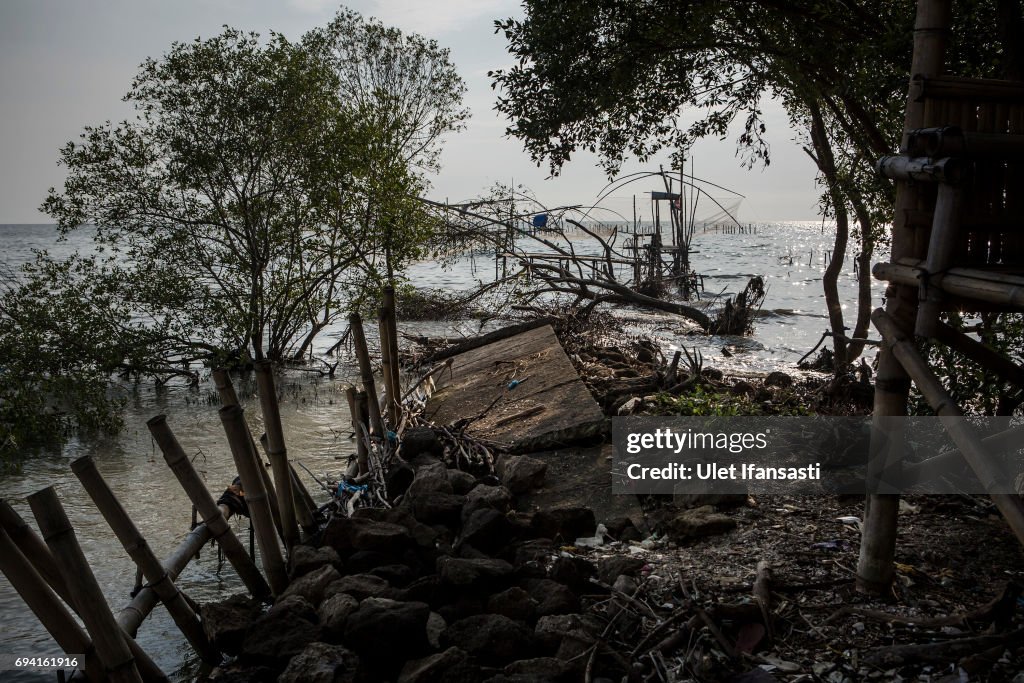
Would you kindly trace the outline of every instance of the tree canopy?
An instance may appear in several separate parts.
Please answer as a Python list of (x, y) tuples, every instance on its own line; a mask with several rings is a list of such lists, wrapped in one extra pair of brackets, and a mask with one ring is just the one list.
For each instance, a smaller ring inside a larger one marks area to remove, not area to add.
[[(329, 28), (314, 30), (295, 42), (273, 33), (266, 38), (228, 28), (215, 37), (172, 45), (164, 56), (145, 60), (124, 98), (136, 111), (130, 120), (91, 126), (60, 150), (60, 162), (68, 171), (63, 187), (51, 189), (41, 208), (58, 223), (61, 234), (94, 229), (92, 252), (57, 261), (42, 253), (17, 276), (7, 275), (0, 297), (0, 327), (11, 344), (33, 344), (40, 350), (38, 362), (3, 362), (0, 371), (20, 382), (0, 388), (0, 408), (26, 414), (44, 405), (60, 410), (47, 396), (59, 378), (86, 377), (97, 407), (105, 406), (103, 376), (197, 379), (204, 366), (302, 357), (317, 336), (424, 251), (438, 223), (417, 199), (427, 185), (425, 169), (436, 168), (442, 133), (457, 129), (467, 114), (460, 104), (464, 88), (444, 49), (344, 11)], [(0, 414), (0, 436), (13, 433), (13, 423)], [(24, 398), (38, 389), (42, 401), (29, 405)], [(384, 74), (379, 82), (359, 80), (371, 72)], [(367, 88), (356, 98), (352, 78)], [(81, 422), (100, 424), (83, 413)]]

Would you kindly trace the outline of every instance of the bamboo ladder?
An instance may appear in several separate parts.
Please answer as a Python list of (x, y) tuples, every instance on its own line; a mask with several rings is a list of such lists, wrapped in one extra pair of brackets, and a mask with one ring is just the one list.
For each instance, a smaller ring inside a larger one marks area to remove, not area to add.
[[(1024, 543), (1024, 508), (1020, 496), (994, 492), (1007, 476), (990, 456), (990, 449), (1020, 438), (1018, 429), (982, 440), (960, 418), (964, 413), (944, 388), (913, 341), (917, 338), (947, 345), (1024, 389), (1024, 368), (938, 319), (942, 310), (1024, 310), (1024, 235), (1020, 226), (1024, 197), (1024, 82), (958, 78), (944, 73), (945, 49), (951, 18), (951, 0), (918, 0), (910, 84), (900, 156), (882, 158), (878, 165), (879, 173), (896, 181), (897, 193), (890, 262), (875, 265), (874, 276), (889, 282), (886, 308), (876, 310), (871, 318), (883, 339), (876, 376), (872, 452), (883, 456), (874, 463), (876, 478), (891, 466), (899, 466), (899, 428), (882, 428), (887, 418), (905, 416), (911, 380), (943, 422), (957, 449), (912, 467), (918, 473), (962, 457), (978, 477), (1018, 538)], [(886, 590), (893, 580), (899, 496), (875, 493), (867, 498), (857, 576), (859, 588), (874, 591)]]

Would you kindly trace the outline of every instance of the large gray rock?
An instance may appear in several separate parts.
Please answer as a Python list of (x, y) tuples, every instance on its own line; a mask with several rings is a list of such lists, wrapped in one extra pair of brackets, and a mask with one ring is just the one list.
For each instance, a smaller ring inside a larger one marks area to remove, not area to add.
[(358, 655), (339, 645), (331, 645), (320, 642), (313, 642), (290, 660), (285, 670), (277, 679), (277, 683), (353, 683), (356, 679), (356, 674), (359, 664)]
[(504, 486), (494, 486), (479, 484), (466, 494), (466, 501), (462, 511), (462, 519), (464, 524), (475, 511), (487, 508), (496, 510), (504, 514), (511, 508), (512, 496), (511, 492)]
[(360, 601), (370, 597), (381, 597), (390, 591), (390, 587), (386, 580), (377, 576), (369, 574), (355, 574), (353, 575), (345, 576), (331, 583), (325, 590), (324, 597), (330, 597), (340, 593), (348, 594)]
[(496, 586), (510, 579), (515, 571), (512, 565), (502, 560), (489, 558), (475, 559), (469, 559), (449, 557), (440, 557), (437, 562), (437, 569), (443, 583), (455, 586), (479, 588)]
[(426, 627), (430, 612), (429, 604), (421, 602), (400, 602), (388, 599), (371, 597), (362, 601), (358, 609), (347, 618), (344, 634), (344, 642), (360, 654), (378, 660), (396, 657), (395, 646), (400, 646), (403, 657), (416, 656), (427, 649)]
[(535, 636), (540, 646), (550, 651), (556, 650), (564, 638), (568, 636), (593, 642), (594, 638), (601, 633), (602, 625), (595, 617), (574, 613), (574, 614), (551, 615), (539, 617), (534, 629)]
[(317, 548), (303, 544), (296, 544), (291, 551), (289, 558), (289, 577), (294, 580), (327, 565), (331, 565), (340, 570), (342, 566), (340, 558), (335, 550), (328, 546)]
[(405, 431), (401, 440), (400, 455), (406, 460), (412, 460), (422, 455), (440, 455), (443, 451), (443, 447), (435, 432), (428, 427), (414, 427)]
[(415, 519), (422, 523), (430, 525), (437, 524), (454, 527), (459, 524), (462, 510), (465, 500), (464, 496), (438, 491), (427, 491), (414, 494), (410, 493), (406, 495), (406, 502)]
[(327, 642), (334, 643), (339, 642), (343, 636), (345, 624), (348, 618), (358, 607), (359, 601), (351, 595), (342, 592), (327, 598), (319, 607), (317, 612), (322, 630), (321, 637)]
[(527, 622), (533, 619), (538, 603), (528, 592), (519, 587), (512, 587), (490, 596), (487, 601), (486, 608), (489, 613), (500, 614), (514, 620)]
[(455, 494), (464, 495), (468, 494), (478, 483), (477, 479), (471, 474), (467, 472), (459, 470), (449, 469), (447, 473), (447, 477), (452, 487)]
[(489, 552), (497, 550), (508, 542), (509, 522), (504, 514), (496, 510), (488, 508), (475, 510), (464, 523), (458, 541), (458, 545), (468, 545), (482, 551)]
[(543, 485), (548, 466), (545, 462), (528, 456), (511, 455), (502, 458), (498, 461), (495, 472), (512, 494), (517, 495), (526, 493)]
[(255, 619), (259, 617), (262, 611), (259, 604), (246, 595), (235, 595), (221, 601), (203, 604), (200, 609), (202, 624), (207, 637), (219, 651), (236, 656), (240, 650), (246, 631)]
[(524, 626), (504, 616), (495, 614), (480, 614), (463, 619), (450, 625), (442, 635), (442, 643), (451, 646), (457, 645), (465, 650), (479, 662), (492, 665), (503, 665), (515, 660), (528, 657), (534, 652), (536, 645), (532, 632)]
[(578, 612), (580, 608), (580, 602), (578, 597), (570, 588), (565, 585), (550, 579), (531, 579), (524, 582), (527, 591), (537, 602), (535, 613), (539, 616), (558, 615)]
[(321, 567), (292, 581), (279, 597), (284, 598), (294, 595), (299, 595), (315, 605), (320, 603), (328, 586), (336, 580), (341, 579), (341, 575), (335, 567), (329, 564)]
[(299, 596), (292, 596), (278, 602), (272, 609), (252, 623), (246, 634), (240, 655), (248, 661), (283, 668), (288, 660), (302, 651), (311, 643), (319, 639), (320, 628), (316, 621), (316, 613), (311, 604)]
[(644, 560), (636, 557), (625, 555), (612, 555), (600, 560), (598, 566), (598, 577), (601, 582), (612, 585), (620, 575), (635, 576), (646, 564)]
[(505, 673), (514, 676), (525, 676), (529, 680), (537, 683), (552, 682), (561, 682), (570, 680), (573, 676), (574, 670), (572, 666), (565, 661), (552, 657), (538, 657), (538, 658), (519, 660), (511, 663), (504, 668)]
[(346, 556), (354, 551), (374, 551), (392, 554), (398, 554), (410, 546), (411, 541), (409, 531), (404, 527), (398, 524), (373, 520), (363, 517), (335, 517), (328, 524), (324, 531), (323, 542), (333, 548), (341, 555)]

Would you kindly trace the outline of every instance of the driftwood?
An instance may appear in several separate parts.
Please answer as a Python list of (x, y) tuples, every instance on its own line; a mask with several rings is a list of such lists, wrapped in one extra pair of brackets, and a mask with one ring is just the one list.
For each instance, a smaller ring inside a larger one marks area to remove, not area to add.
[(865, 664), (887, 669), (911, 664), (949, 662), (997, 647), (1002, 649), (1019, 646), (1024, 640), (1024, 628), (1006, 634), (975, 636), (924, 644), (907, 644), (875, 649), (865, 654), (863, 660)]
[(419, 360), (420, 365), (437, 363), (460, 354), (521, 333), (549, 324), (554, 325), (560, 320), (554, 316), (547, 316), (499, 329), (486, 334), (468, 339), (435, 352)]

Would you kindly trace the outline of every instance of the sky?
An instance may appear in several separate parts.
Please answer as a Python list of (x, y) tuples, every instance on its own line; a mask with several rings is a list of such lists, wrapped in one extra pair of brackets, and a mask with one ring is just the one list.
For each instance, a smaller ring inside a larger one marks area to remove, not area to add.
[[(169, 3), (150, 0), (0, 0), (0, 219), (0, 223), (47, 223), (51, 220), (38, 210), (49, 188), (63, 183), (63, 169), (57, 165), (59, 147), (78, 136), (84, 126), (129, 118), (131, 107), (121, 99), (144, 58), (164, 54), (171, 43), (216, 35), (224, 25), (265, 34), (272, 30), (296, 39), (309, 29), (329, 22), (341, 5), (329, 0), (178, 0)], [(502, 36), (494, 33), (493, 20), (523, 14), (516, 0), (353, 0), (348, 7), (401, 29), (433, 38), (451, 50), (451, 57), (469, 89), (464, 102), (473, 112), (466, 129), (446, 138), (441, 172), (431, 179), (431, 198), (456, 202), (479, 196), (496, 182), (523, 184), (546, 206), (591, 204), (609, 181), (594, 156), (580, 153), (552, 179), (546, 164), (539, 168), (522, 149), (521, 143), (504, 135), (508, 122), (493, 110), (495, 95), (486, 72), (512, 64)], [(695, 174), (744, 195), (737, 218), (746, 222), (816, 219), (818, 193), (813, 164), (801, 148), (780, 106), (769, 102), (765, 109), (773, 160), (769, 168), (744, 169), (736, 156), (735, 136), (701, 141), (692, 151)], [(658, 188), (635, 182), (609, 199), (608, 206), (625, 213), (635, 192), (643, 214), (643, 192)], [(621, 171), (655, 170), (668, 156), (645, 163), (628, 162)]]

